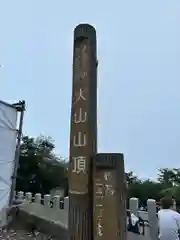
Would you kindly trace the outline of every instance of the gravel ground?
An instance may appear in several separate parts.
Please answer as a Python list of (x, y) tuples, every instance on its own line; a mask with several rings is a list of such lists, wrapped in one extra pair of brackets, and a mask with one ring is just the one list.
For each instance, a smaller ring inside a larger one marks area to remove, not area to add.
[[(0, 235), (0, 240), (57, 240), (44, 235), (37, 232), (36, 233), (34, 237), (32, 233), (29, 233), (21, 231), (17, 231), (17, 232), (13, 230), (5, 231), (7, 230), (1, 230)], [(131, 233), (128, 232), (128, 239), (126, 240), (151, 240), (146, 236), (142, 236)]]
[(5, 230), (1, 230), (0, 233), (0, 240), (29, 240), (56, 240), (54, 239), (44, 235), (37, 232), (34, 235), (34, 237), (32, 233), (31, 233), (20, 231), (15, 231), (11, 229), (9, 231)]

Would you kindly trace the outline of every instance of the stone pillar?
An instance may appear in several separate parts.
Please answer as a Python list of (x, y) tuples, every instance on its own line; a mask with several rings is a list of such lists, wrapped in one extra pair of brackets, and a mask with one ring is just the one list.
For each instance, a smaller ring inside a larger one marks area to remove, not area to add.
[(40, 204), (41, 204), (41, 194), (40, 193), (36, 193), (35, 196), (35, 203)]
[(129, 204), (129, 208), (137, 217), (137, 213), (139, 209), (139, 199), (134, 197), (132, 197), (131, 199), (130, 197)]
[(97, 93), (97, 75), (96, 44), (96, 32), (94, 28), (87, 24), (79, 24), (74, 31), (74, 43), (73, 66), (73, 75), (72, 98), (71, 119), (70, 142), (69, 176), (69, 240), (92, 240), (92, 192), (91, 188), (92, 168), (91, 156), (96, 154), (97, 144)]
[(156, 201), (153, 199), (148, 199), (147, 202), (148, 216), (150, 228), (149, 229), (150, 236), (151, 240), (157, 240), (158, 238), (158, 219), (156, 213)]
[(20, 191), (19, 191), (17, 195), (17, 200), (24, 200), (24, 192)]
[(48, 207), (49, 209), (50, 205), (50, 194), (46, 194), (45, 196), (44, 194), (44, 206)]
[(94, 175), (93, 177), (94, 181), (93, 187), (94, 193), (94, 200), (93, 198), (94, 206), (94, 239), (99, 240), (127, 240), (127, 236), (126, 205), (126, 188), (124, 166), (123, 154), (97, 154), (95, 159)]
[(27, 192), (25, 195), (25, 198), (27, 202), (32, 202), (32, 193), (31, 192)]
[(64, 210), (69, 211), (69, 197), (65, 197), (64, 200)]
[(55, 210), (59, 210), (60, 208), (60, 196), (55, 196), (53, 200), (53, 209)]

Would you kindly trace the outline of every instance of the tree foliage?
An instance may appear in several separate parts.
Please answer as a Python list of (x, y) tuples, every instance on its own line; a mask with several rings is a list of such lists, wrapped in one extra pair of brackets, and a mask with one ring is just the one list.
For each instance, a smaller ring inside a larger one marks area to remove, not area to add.
[(22, 140), (21, 145), (21, 149), (20, 153), (18, 174), (17, 179), (16, 190), (21, 191), (37, 193), (44, 193), (42, 194), (48, 193), (53, 188), (58, 187), (62, 187), (67, 188), (67, 175), (65, 165), (65, 161), (55, 155), (53, 151), (55, 147), (53, 141), (49, 138), (41, 136), (37, 138), (33, 138), (26, 136)]
[(147, 200), (148, 198), (152, 198), (157, 200), (159, 201), (162, 196), (166, 196), (168, 195), (180, 200), (180, 169), (172, 168), (174, 169), (163, 168), (159, 170), (157, 180), (158, 181), (147, 180), (143, 181), (137, 178), (139, 177), (135, 176), (133, 172), (126, 173), (127, 180), (129, 185), (128, 197), (137, 197), (142, 200)]
[[(52, 188), (59, 187), (63, 187), (66, 191), (68, 188), (67, 163), (61, 158), (60, 158), (54, 154), (54, 150), (55, 146), (51, 138), (41, 136), (36, 138), (26, 136), (22, 138), (18, 174), (16, 188), (17, 191), (31, 192), (36, 193), (40, 193), (44, 194), (49, 193)], [(141, 201), (145, 201), (149, 198), (155, 199), (159, 201), (162, 196), (166, 195), (170, 195), (174, 197), (178, 200), (180, 200), (180, 169), (174, 168), (170, 169), (166, 168), (163, 168), (158, 171), (157, 181), (147, 180), (142, 180), (137, 177), (132, 171), (126, 173), (126, 177), (128, 188), (128, 198), (133, 197), (138, 197)]]

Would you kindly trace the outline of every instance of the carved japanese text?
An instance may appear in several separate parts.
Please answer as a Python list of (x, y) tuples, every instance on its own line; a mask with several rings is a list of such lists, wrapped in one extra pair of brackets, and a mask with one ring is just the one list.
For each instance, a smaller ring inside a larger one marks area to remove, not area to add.
[(102, 224), (103, 218), (103, 209), (100, 209), (99, 212), (99, 214), (97, 218), (97, 235), (100, 237), (104, 236), (103, 235), (103, 228)]
[(76, 94), (75, 93), (76, 97), (76, 98), (73, 104), (74, 104), (81, 100), (85, 101), (88, 99), (85, 98), (83, 89), (80, 88), (79, 92)]
[(82, 71), (79, 69), (75, 69), (75, 81), (82, 80), (84, 80), (88, 75), (87, 71)]
[(79, 174), (81, 173), (85, 174), (87, 172), (86, 167), (86, 157), (82, 156), (77, 156), (79, 157), (73, 157), (73, 167), (72, 172)]
[(115, 190), (112, 185), (105, 184), (104, 188), (105, 190), (105, 195), (108, 196), (114, 196), (115, 194)]
[(96, 198), (103, 198), (103, 193), (104, 195), (103, 190), (103, 184), (99, 183), (96, 183), (96, 190), (95, 195), (96, 193)]
[(80, 108), (79, 111), (74, 114), (74, 123), (83, 123), (87, 121), (87, 112), (83, 112), (82, 108)]
[(76, 147), (81, 147), (86, 146), (86, 140), (87, 142), (86, 135), (85, 133), (78, 132), (78, 135), (73, 137), (73, 145)]
[(111, 181), (112, 179), (112, 173), (110, 172), (104, 172), (104, 179), (107, 181)]

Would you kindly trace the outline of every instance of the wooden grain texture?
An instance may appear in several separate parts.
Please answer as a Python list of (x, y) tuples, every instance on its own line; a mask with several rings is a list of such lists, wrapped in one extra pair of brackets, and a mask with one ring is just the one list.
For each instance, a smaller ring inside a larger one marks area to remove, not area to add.
[(95, 158), (94, 177), (93, 176), (94, 182), (94, 201), (94, 239), (100, 240), (127, 240), (126, 214), (126, 195), (125, 178), (124, 165), (123, 154), (105, 153), (98, 153)]
[(74, 31), (74, 42), (73, 65), (72, 97), (71, 114), (70, 145), (70, 149), (69, 166), (68, 170), (69, 174), (69, 240), (92, 240), (92, 192), (91, 188), (92, 170), (91, 164), (92, 159), (91, 156), (96, 154), (97, 148), (97, 80), (96, 47), (96, 32), (94, 28), (88, 24), (79, 24)]

